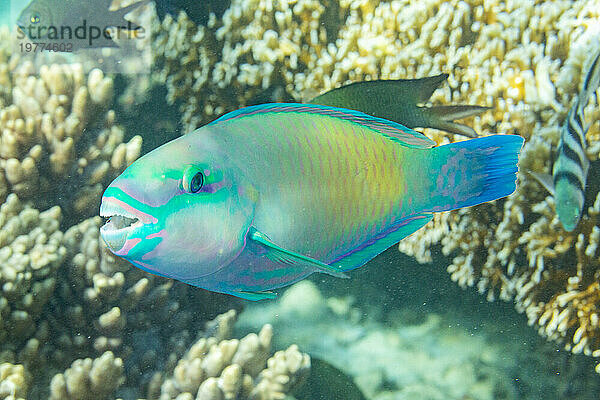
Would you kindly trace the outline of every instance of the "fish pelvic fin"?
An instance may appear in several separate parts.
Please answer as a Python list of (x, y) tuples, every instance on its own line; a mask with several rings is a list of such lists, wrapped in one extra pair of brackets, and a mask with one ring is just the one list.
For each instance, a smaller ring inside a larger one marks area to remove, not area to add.
[(464, 136), (471, 138), (475, 138), (478, 136), (474, 129), (466, 125), (455, 122), (453, 120), (465, 118), (482, 113), (490, 109), (490, 107), (486, 107), (471, 105), (453, 105), (449, 106), (419, 107), (424, 114), (424, 118), (428, 124), (424, 127), (437, 129)]
[(486, 137), (468, 140), (434, 148), (428, 155), (431, 180), (429, 203), (423, 211), (436, 212), (447, 211), (475, 205), (494, 200), (510, 195), (516, 188), (516, 178), (518, 158), (524, 139), (517, 135), (493, 135)]
[(261, 245), (267, 251), (266, 256), (271, 260), (278, 263), (290, 265), (305, 265), (316, 269), (317, 271), (341, 278), (349, 278), (339, 268), (326, 264), (320, 261), (283, 248), (275, 244), (264, 234), (253, 228), (251, 228), (248, 234), (249, 239), (250, 239)]
[(348, 252), (340, 256), (330, 263), (345, 271), (348, 271), (360, 267), (390, 247), (396, 244), (406, 237), (420, 229), (433, 219), (433, 214), (417, 214), (402, 219), (397, 222), (378, 234), (362, 243)]

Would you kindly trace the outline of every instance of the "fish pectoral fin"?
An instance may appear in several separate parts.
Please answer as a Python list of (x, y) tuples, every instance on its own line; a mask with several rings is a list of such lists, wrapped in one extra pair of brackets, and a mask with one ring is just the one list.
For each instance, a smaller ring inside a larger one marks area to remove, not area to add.
[(257, 301), (267, 299), (274, 299), (277, 297), (277, 293), (270, 291), (259, 291), (255, 292), (247, 291), (236, 291), (231, 293), (232, 295), (248, 300), (253, 301)]
[(293, 265), (308, 265), (315, 268), (320, 272), (342, 278), (349, 278), (340, 269), (317, 260), (292, 251), (287, 250), (275, 244), (264, 234), (253, 228), (251, 228), (248, 234), (249, 238), (260, 245), (267, 250), (266, 256), (272, 261), (284, 264)]
[(537, 181), (553, 196), (555, 195), (555, 191), (553, 179), (552, 175), (544, 173), (542, 173), (531, 171), (525, 171), (530, 175)]

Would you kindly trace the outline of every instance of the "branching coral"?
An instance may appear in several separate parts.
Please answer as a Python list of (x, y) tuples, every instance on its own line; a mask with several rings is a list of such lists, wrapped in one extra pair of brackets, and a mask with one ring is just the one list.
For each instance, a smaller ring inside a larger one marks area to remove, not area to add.
[(267, 89), (277, 86), (293, 88), (294, 75), (313, 67), (327, 41), (328, 29), (341, 22), (336, 14), (344, 12), (336, 1), (301, 0), (296, 2), (244, 1), (234, 1), (221, 19), (211, 18), (206, 26), (196, 26), (183, 12), (175, 21), (168, 16), (155, 31), (156, 62), (162, 67), (161, 73), (166, 81), (168, 90), (168, 100), (172, 102), (183, 98), (183, 121), (186, 131), (190, 131), (227, 111), (247, 103)]
[[(555, 214), (553, 199), (526, 171), (551, 172), (552, 156), (558, 143), (560, 127), (587, 70), (586, 55), (595, 52), (599, 31), (593, 28), (599, 19), (597, 11), (587, 2), (558, 2), (551, 5), (532, 3), (523, 9), (512, 8), (509, 3), (500, 5), (487, 13), (488, 21), (474, 22), (472, 30), (479, 33), (474, 45), (473, 59), (483, 61), (482, 54), (495, 42), (506, 53), (497, 63), (493, 60), (454, 71), (460, 81), (469, 83), (452, 92), (451, 98), (457, 101), (480, 102), (486, 99), (480, 94), (487, 94), (489, 99), (497, 97), (492, 117), (502, 121), (494, 128), (517, 132), (527, 138), (520, 161), (519, 185), (516, 192), (506, 200), (436, 217), (433, 224), (400, 244), (401, 250), (423, 261), (430, 257), (429, 246), (441, 241), (443, 253), (455, 256), (448, 269), (452, 278), (462, 286), (475, 286), (490, 299), (514, 300), (518, 310), (527, 314), (530, 324), (538, 324), (540, 334), (565, 343), (568, 350), (600, 357), (600, 331), (598, 321), (600, 259), (597, 251), (599, 235), (597, 176), (592, 173), (588, 179), (587, 212), (574, 233), (565, 232)], [(587, 155), (594, 163), (598, 158), (598, 124), (593, 124), (600, 115), (596, 99), (586, 107), (586, 120), (589, 125)], [(475, 124), (485, 133), (492, 128), (491, 121), (485, 116)]]
[[(258, 334), (250, 334), (239, 340), (214, 337), (200, 338), (187, 352), (174, 369), (173, 377), (169, 378), (162, 384), (159, 400), (178, 399), (200, 399), (207, 400), (238, 399), (261, 400), (281, 399), (308, 374), (310, 367), (310, 357), (302, 353), (293, 345), (286, 350), (277, 352), (269, 358), (272, 334), (271, 325), (265, 325)], [(226, 321), (235, 318), (235, 313), (229, 312)]]
[(26, 340), (36, 334), (40, 315), (52, 295), (57, 282), (56, 273), (66, 256), (66, 250), (62, 244), (62, 232), (58, 229), (61, 215), (58, 206), (42, 213), (30, 207), (24, 206), (15, 195), (11, 194), (0, 208), (0, 340), (3, 352), (13, 352), (22, 346)]
[(50, 400), (95, 400), (108, 399), (114, 392), (124, 381), (124, 369), (122, 360), (119, 358), (115, 358), (113, 353), (109, 351), (94, 360), (90, 358), (75, 360), (70, 367), (63, 373), (55, 375), (51, 383)]
[[(54, 64), (41, 66), (38, 73), (30, 61), (20, 61), (19, 55), (5, 48), (0, 54), (0, 144), (0, 201), (10, 192), (16, 193), (23, 200), (33, 201), (37, 208), (45, 208), (59, 204), (67, 215), (86, 216), (94, 214), (104, 186), (140, 155), (141, 137), (137, 136), (123, 144), (124, 132), (115, 122), (115, 112), (110, 110), (113, 94), (113, 81), (97, 69), (86, 74), (80, 64)], [(7, 32), (0, 33), (0, 40), (9, 41)]]
[[(50, 302), (51, 309), (43, 316), (54, 336), (50, 339), (52, 354), (48, 356), (59, 364), (63, 364), (75, 355), (101, 354), (106, 351), (112, 351), (130, 365), (126, 372), (129, 385), (140, 384), (150, 379), (157, 366), (163, 364), (170, 357), (179, 357), (192, 340), (191, 333), (200, 328), (205, 320), (224, 308), (232, 307), (233, 301), (226, 296), (214, 295), (177, 282), (146, 273), (110, 253), (99, 236), (100, 218), (95, 216), (65, 231), (63, 242), (68, 252), (61, 271), (62, 277)], [(54, 313), (56, 309), (66, 310), (64, 313)]]

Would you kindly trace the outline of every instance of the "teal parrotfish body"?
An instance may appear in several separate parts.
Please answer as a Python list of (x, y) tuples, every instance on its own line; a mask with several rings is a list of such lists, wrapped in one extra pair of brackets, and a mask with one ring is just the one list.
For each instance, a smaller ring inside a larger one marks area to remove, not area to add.
[(435, 143), (423, 135), (400, 124), (352, 110), (311, 104), (274, 103), (244, 108), (227, 114), (215, 121), (156, 149), (137, 160), (105, 190), (100, 210), (101, 215), (110, 219), (101, 229), (101, 235), (111, 250), (141, 269), (210, 290), (254, 300), (274, 297), (273, 290), (300, 280), (317, 271), (342, 277), (429, 222), (434, 213), (475, 205), (509, 195), (515, 188), (518, 155), (524, 139), (515, 135), (497, 135), (435, 147)]

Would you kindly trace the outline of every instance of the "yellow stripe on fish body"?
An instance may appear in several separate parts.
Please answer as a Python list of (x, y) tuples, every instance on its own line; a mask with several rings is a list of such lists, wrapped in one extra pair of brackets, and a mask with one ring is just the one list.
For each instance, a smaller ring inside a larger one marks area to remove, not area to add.
[[(370, 218), (374, 222), (382, 220), (380, 201), (390, 205), (398, 199), (397, 184), (402, 178), (398, 162), (399, 152), (384, 138), (371, 132), (345, 128), (354, 128), (348, 122), (347, 127), (331, 123), (337, 120), (319, 115), (306, 125), (301, 113), (287, 117), (283, 127), (278, 117), (261, 121), (264, 129), (259, 134), (263, 141), (269, 139), (268, 135), (273, 132), (272, 138), (277, 145), (278, 157), (271, 167), (279, 169), (286, 174), (285, 181), (274, 186), (280, 187), (283, 204), (295, 204), (300, 213), (287, 216), (294, 220), (301, 215), (301, 224), (307, 226), (344, 226), (353, 230), (363, 230), (368, 228)], [(329, 243), (338, 242), (340, 238), (335, 237), (335, 229), (320, 229), (313, 232), (305, 232), (316, 240)], [(299, 165), (292, 161), (299, 157), (303, 160)], [(290, 182), (297, 182), (299, 187), (289, 187)], [(385, 215), (390, 215), (391, 209), (384, 209)], [(389, 160), (386, 165), (376, 158)], [(296, 147), (298, 142), (305, 144), (300, 148)], [(304, 214), (303, 210), (311, 211)]]
[[(227, 137), (234, 154), (240, 154), (245, 149), (253, 148), (252, 157), (246, 155), (245, 168), (262, 198), (270, 199), (268, 204), (257, 208), (256, 225), (259, 231), (268, 232), (271, 239), (303, 254), (327, 261), (361, 243), (395, 221), (415, 213), (419, 207), (427, 206), (427, 196), (431, 189), (427, 163), (426, 150), (402, 146), (369, 127), (326, 115), (311, 115), (310, 119), (302, 112), (267, 113), (244, 118), (243, 124), (226, 121), (214, 126), (227, 132), (215, 134), (216, 139)], [(259, 162), (269, 166), (267, 170), (255, 167)]]

